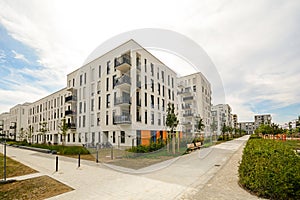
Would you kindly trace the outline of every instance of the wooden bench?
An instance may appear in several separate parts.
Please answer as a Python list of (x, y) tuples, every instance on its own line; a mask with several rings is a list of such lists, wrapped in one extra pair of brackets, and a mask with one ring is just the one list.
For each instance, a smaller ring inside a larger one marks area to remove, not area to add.
[(198, 149), (200, 149), (201, 145), (201, 142), (196, 142), (195, 145), (196, 143), (195, 147)]
[(195, 143), (189, 143), (191, 144), (187, 144), (187, 148), (188, 152), (192, 151), (198, 148), (193, 144)]

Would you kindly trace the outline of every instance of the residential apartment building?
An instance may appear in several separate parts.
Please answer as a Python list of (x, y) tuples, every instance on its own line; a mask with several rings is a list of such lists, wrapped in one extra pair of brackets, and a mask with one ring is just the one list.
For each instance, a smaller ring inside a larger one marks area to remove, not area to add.
[(212, 121), (212, 125), (214, 128), (214, 133), (215, 131), (217, 135), (221, 135), (223, 126), (227, 126), (232, 127), (232, 122), (231, 107), (227, 104), (217, 104), (219, 105), (212, 106), (211, 109)]
[[(73, 72), (68, 75), (68, 85), (67, 89), (73, 93), (71, 97), (76, 96), (76, 103), (72, 104), (71, 108), (79, 111), (74, 114), (74, 119), (77, 119), (77, 130), (79, 141), (93, 145), (96, 143), (100, 143), (104, 144), (108, 142), (114, 145), (121, 146), (127, 146), (143, 144), (147, 144), (151, 141), (156, 141), (156, 139), (166, 137), (166, 112), (168, 103), (172, 103), (176, 104), (175, 93), (177, 92), (176, 79), (177, 74), (134, 41), (131, 40), (110, 51), (94, 60), (84, 64), (81, 68)], [(70, 85), (70, 83), (75, 83), (75, 85)]]
[(241, 123), (237, 123), (239, 124), (239, 128), (240, 130), (244, 130), (246, 133), (247, 134), (253, 134), (256, 129), (255, 122), (239, 122)]
[[(62, 119), (65, 118), (68, 124), (69, 128), (66, 139), (68, 144), (79, 144), (75, 139), (75, 135), (76, 125), (71, 123), (71, 118), (69, 115), (72, 111), (70, 106), (65, 102), (68, 102), (68, 97), (70, 93), (66, 88), (64, 88), (41, 99), (35, 102), (31, 103), (28, 107), (28, 122), (27, 129), (31, 126), (33, 131), (32, 136), (32, 143), (42, 143), (44, 142), (54, 144), (58, 144), (62, 142), (62, 135), (59, 133), (61, 132), (59, 127), (62, 123)], [(47, 130), (43, 136), (41, 129)]]
[[(17, 137), (21, 131), (25, 130), (27, 125), (28, 107), (29, 103), (25, 103), (23, 104), (19, 104), (10, 109), (10, 111), (9, 112), (0, 114), (0, 132), (2, 128), (2, 132), (1, 134), (5, 134), (7, 137), (8, 138), (13, 139), (17, 139)], [(2, 123), (2, 127), (1, 126)]]
[(232, 114), (232, 127), (236, 129), (239, 128), (238, 123), (238, 118), (237, 114)]
[(201, 72), (177, 78), (178, 88), (177, 97), (178, 101), (179, 119), (179, 124), (178, 129), (188, 133), (192, 133), (192, 136), (196, 132), (198, 132), (197, 128), (197, 124), (201, 118), (205, 126), (203, 131), (200, 132), (207, 136), (210, 134), (211, 114), (211, 94), (212, 96), (211, 86), (209, 82), (203, 75)]
[(262, 114), (260, 115), (255, 115), (254, 118), (255, 127), (257, 128), (262, 124), (271, 125), (272, 118), (270, 114)]
[[(97, 55), (96, 59), (87, 61), (81, 67), (67, 75), (67, 87), (37, 101), (26, 105), (22, 119), (16, 118), (12, 111), (0, 115), (0, 126), (6, 134), (12, 132), (6, 125), (16, 121), (16, 131), (20, 127), (26, 128), (33, 127), (33, 143), (45, 142), (53, 144), (61, 144), (63, 139), (60, 133), (61, 120), (65, 118), (69, 129), (65, 141), (67, 145), (78, 145), (85, 144), (94, 146), (98, 143), (104, 145), (109, 144), (120, 147), (136, 146), (142, 144), (146, 145), (159, 139), (165, 139), (167, 135), (166, 117), (168, 104), (181, 105), (176, 110), (180, 117), (180, 124), (191, 122), (194, 126), (186, 126), (185, 131), (195, 131), (195, 117), (199, 116), (204, 119), (205, 133), (209, 133), (210, 121), (211, 89), (210, 84), (202, 74), (198, 73), (179, 78), (175, 72), (133, 40), (130, 40), (102, 55)], [(192, 90), (189, 96), (182, 91)], [(43, 136), (41, 129), (47, 130)], [(17, 124), (21, 120), (21, 125)]]

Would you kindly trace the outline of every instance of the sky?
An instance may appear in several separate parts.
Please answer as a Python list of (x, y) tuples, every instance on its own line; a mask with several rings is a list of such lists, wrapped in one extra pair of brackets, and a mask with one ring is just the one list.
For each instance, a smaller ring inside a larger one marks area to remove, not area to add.
[[(300, 0), (254, 0), (250, 1), (232, 0), (156, 1), (121, 1), (61, 0), (57, 1), (53, 0), (0, 0), (0, 113), (9, 111), (16, 104), (27, 102), (33, 102), (66, 86), (66, 75), (81, 66), (92, 51), (105, 41), (121, 33), (137, 29), (148, 28), (155, 28), (171, 30), (186, 36), (202, 47), (214, 64), (222, 80), (225, 93), (225, 102), (231, 106), (232, 112), (238, 114), (239, 121), (254, 121), (254, 114), (272, 114), (273, 122), (281, 124), (296, 118), (300, 115), (300, 90), (298, 89), (300, 77)], [(158, 52), (159, 59), (169, 66), (175, 66), (180, 71), (186, 63), (178, 58)]]

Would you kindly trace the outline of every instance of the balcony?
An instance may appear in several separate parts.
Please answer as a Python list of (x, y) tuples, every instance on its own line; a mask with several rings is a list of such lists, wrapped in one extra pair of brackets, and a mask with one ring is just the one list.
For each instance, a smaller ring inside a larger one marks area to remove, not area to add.
[(190, 104), (184, 104), (186, 105), (182, 105), (182, 109), (186, 110), (191, 109), (192, 109), (192, 105)]
[(193, 117), (195, 115), (192, 113), (185, 113), (184, 112), (183, 117)]
[(11, 127), (10, 125), (10, 129), (16, 129), (16, 125), (12, 125)]
[(76, 101), (76, 97), (72, 95), (65, 98), (65, 103), (69, 102)]
[(115, 98), (114, 105), (127, 105), (131, 104), (130, 96), (123, 96)]
[(115, 61), (114, 65), (115, 69), (120, 70), (122, 72), (126, 72), (130, 69), (131, 65), (131, 59), (130, 55), (125, 54), (115, 59)]
[(65, 116), (71, 115), (75, 115), (76, 113), (74, 111), (70, 110), (66, 110), (65, 112)]
[(121, 115), (115, 115), (114, 118), (114, 124), (131, 124), (131, 118), (130, 114), (123, 114)]
[(179, 90), (177, 94), (180, 95), (185, 95), (183, 96), (187, 95), (191, 95), (192, 93), (192, 89), (190, 87), (186, 87), (188, 88), (185, 88), (180, 91)]
[(183, 97), (183, 101), (193, 101), (194, 99), (194, 97), (192, 96), (186, 96), (188, 97)]
[(130, 88), (131, 84), (131, 80), (130, 76), (126, 75), (124, 75), (122, 76), (116, 80), (115, 87), (117, 87), (121, 89), (126, 89)]
[(76, 124), (74, 123), (69, 123), (67, 124), (69, 129), (76, 129)]

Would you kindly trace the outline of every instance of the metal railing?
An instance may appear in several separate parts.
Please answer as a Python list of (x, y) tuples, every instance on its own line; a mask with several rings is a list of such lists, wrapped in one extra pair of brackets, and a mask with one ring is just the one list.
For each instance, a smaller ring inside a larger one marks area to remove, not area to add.
[(130, 55), (124, 54), (126, 55), (123, 55), (115, 59), (115, 68), (121, 65), (126, 63), (130, 65), (131, 67), (131, 59)]

